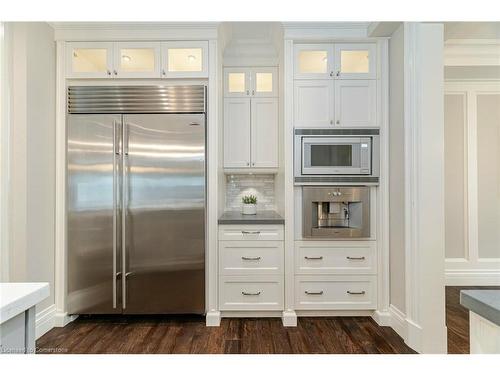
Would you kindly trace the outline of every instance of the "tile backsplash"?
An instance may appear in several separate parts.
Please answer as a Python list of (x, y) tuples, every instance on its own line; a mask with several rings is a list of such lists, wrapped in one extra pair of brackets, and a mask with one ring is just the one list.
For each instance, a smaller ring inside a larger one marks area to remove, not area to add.
[(255, 195), (257, 198), (257, 210), (275, 210), (275, 198), (274, 194), (275, 190), (274, 185), (274, 174), (233, 174), (231, 175), (226, 175), (226, 197), (225, 208), (226, 210), (237, 211), (241, 210), (242, 204), (242, 197), (246, 195)]

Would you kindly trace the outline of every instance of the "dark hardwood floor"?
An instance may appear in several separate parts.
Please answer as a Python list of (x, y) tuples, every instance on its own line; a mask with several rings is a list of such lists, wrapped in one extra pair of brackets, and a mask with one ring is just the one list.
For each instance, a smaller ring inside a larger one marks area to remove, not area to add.
[(365, 317), (306, 318), (300, 318), (297, 327), (283, 327), (279, 318), (252, 319), (222, 319), (221, 327), (205, 327), (204, 318), (195, 316), (166, 317), (160, 316), (143, 316), (133, 317), (114, 316), (110, 317), (82, 317), (62, 328), (54, 328), (36, 341), (39, 353), (215, 353), (269, 354), (276, 353), (286, 354), (317, 353), (414, 353), (391, 328), (378, 326), (371, 318)]
[(473, 289), (500, 289), (500, 287), (488, 287), (466, 286), (446, 286), (446, 322), (448, 334), (448, 354), (467, 354), (470, 352), (469, 343), (469, 310), (460, 305), (460, 290)]
[[(205, 327), (204, 317), (194, 316), (99, 316), (97, 317), (82, 317), (62, 328), (54, 328), (36, 341), (39, 353), (221, 353), (280, 353), (284, 354), (327, 353), (414, 353), (390, 327), (380, 327), (369, 317), (299, 318), (297, 327), (283, 327), (279, 318), (246, 319), (222, 319), (221, 327)], [(446, 321), (448, 329), (448, 353), (469, 353), (469, 334), (468, 311), (459, 304), (459, 294), (461, 289), (475, 289), (479, 287), (446, 287)]]

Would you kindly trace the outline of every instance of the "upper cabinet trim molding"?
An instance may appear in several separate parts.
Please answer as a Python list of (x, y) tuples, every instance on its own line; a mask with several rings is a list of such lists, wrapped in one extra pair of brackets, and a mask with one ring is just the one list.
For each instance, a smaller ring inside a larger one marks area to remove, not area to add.
[(494, 39), (450, 39), (445, 42), (444, 51), (444, 66), (471, 66), (500, 65), (500, 40)]
[(70, 41), (149, 41), (159, 40), (165, 41), (174, 40), (216, 40), (219, 22), (54, 22), (49, 24), (54, 28), (55, 40)]
[(284, 39), (304, 40), (305, 41), (324, 39), (353, 38), (366, 38), (368, 32), (369, 22), (284, 22), (283, 25), (284, 35)]

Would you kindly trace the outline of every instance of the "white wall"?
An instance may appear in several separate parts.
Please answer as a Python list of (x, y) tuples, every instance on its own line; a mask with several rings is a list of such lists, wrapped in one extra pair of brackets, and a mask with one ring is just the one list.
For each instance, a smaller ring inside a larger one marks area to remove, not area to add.
[(390, 255), (390, 304), (405, 314), (405, 235), (404, 186), (405, 182), (404, 177), (404, 78), (404, 27), (402, 23), (399, 28), (393, 33), (389, 45), (390, 86), (389, 93), (390, 98), (389, 127), (389, 147), (390, 151), (389, 164), (389, 191), (390, 233), (389, 237)]
[(10, 161), (9, 210), (11, 217), (9, 232), (9, 280), (13, 282), (32, 281), (50, 282), (51, 291), (50, 296), (36, 307), (38, 312), (54, 304), (54, 258), (55, 156), (55, 47), (53, 30), (47, 23), (10, 23), (12, 34), (12, 80), (10, 144)]

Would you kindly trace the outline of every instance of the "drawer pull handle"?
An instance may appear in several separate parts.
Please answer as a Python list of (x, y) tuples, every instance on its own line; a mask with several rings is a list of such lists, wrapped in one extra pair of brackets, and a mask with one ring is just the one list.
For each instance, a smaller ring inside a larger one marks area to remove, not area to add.
[(260, 291), (255, 293), (251, 293), (242, 291), (242, 295), (247, 296), (258, 296), (262, 293)]
[(242, 258), (241, 256), (242, 260), (257, 261), (261, 259), (260, 255), (259, 257), (248, 257), (242, 256)]
[(354, 295), (363, 295), (367, 293), (364, 291), (357, 292), (353, 292), (348, 290), (347, 293), (347, 294)]
[(323, 291), (314, 292), (306, 291), (305, 290), (305, 294), (310, 295), (323, 295)]
[(315, 257), (311, 257), (305, 256), (304, 258), (307, 260), (322, 260), (323, 258), (323, 256)]
[(364, 256), (358, 257), (353, 257), (347, 256), (346, 258), (349, 260), (365, 260), (365, 257)]
[(260, 234), (260, 231), (246, 231), (242, 230), (241, 233), (244, 234), (251, 234), (256, 235)]

